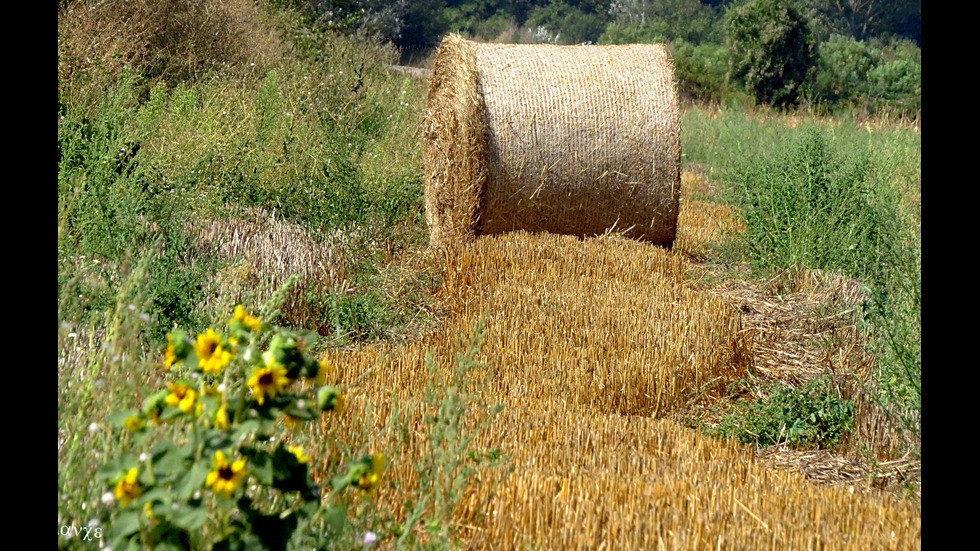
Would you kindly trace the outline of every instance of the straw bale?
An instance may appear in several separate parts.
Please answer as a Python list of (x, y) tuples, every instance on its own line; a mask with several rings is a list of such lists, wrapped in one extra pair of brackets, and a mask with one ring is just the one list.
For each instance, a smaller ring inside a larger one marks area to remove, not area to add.
[(423, 129), (426, 209), (432, 243), (439, 245), (479, 235), (520, 230), (589, 236), (615, 231), (643, 241), (670, 246), (675, 239), (680, 197), (680, 127), (675, 83), (671, 64), (663, 45), (562, 46), (544, 45), (478, 44), (452, 35), (443, 40), (434, 62)]

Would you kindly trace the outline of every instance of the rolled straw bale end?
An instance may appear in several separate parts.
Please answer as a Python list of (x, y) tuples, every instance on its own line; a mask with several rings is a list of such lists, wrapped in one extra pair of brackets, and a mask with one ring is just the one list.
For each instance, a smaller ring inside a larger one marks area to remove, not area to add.
[(579, 46), (477, 44), (452, 35), (444, 39), (435, 60), (423, 128), (426, 210), (433, 245), (470, 240), (473, 236), (519, 230), (588, 236), (612, 232), (669, 247), (675, 239), (680, 197), (680, 134), (676, 87), (670, 62), (663, 45)]
[(450, 35), (443, 40), (435, 58), (427, 99), (427, 110), (422, 123), (424, 174), (424, 191), (426, 214), (432, 244), (437, 246), (468, 240), (475, 236), (480, 214), (480, 201), (486, 189), (489, 173), (489, 138), (484, 113), (485, 109), (475, 60), (467, 42), (457, 35)]

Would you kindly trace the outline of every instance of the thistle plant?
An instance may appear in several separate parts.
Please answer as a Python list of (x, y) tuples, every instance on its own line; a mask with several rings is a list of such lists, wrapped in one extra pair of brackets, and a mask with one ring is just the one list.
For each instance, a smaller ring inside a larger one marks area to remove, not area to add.
[(341, 532), (347, 516), (340, 495), (349, 488), (372, 494), (383, 481), (384, 454), (367, 454), (352, 462), (325, 487), (314, 483), (311, 470), (314, 461), (301, 446), (290, 445), (275, 436), (283, 422), (293, 427), (337, 413), (344, 408), (344, 388), (325, 384), (329, 366), (310, 357), (315, 335), (273, 326), (238, 306), (225, 325), (193, 336), (178, 330), (170, 332), (160, 367), (166, 371), (166, 387), (146, 396), (140, 408), (115, 412), (111, 418), (118, 431), (132, 435), (130, 451), (105, 464), (96, 475), (108, 485), (102, 501), (115, 507), (107, 534), (113, 549), (211, 548), (215, 550), (249, 548), (285, 549), (292, 542), (323, 544)]

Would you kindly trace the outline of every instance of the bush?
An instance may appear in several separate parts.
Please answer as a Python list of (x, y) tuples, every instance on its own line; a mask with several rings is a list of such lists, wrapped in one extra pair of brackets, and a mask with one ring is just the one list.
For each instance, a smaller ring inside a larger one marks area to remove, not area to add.
[(921, 108), (921, 64), (908, 59), (897, 59), (897, 60), (881, 64), (868, 71), (867, 76), (869, 87), (869, 94), (874, 105), (879, 108), (890, 108), (904, 114), (915, 115)]
[(695, 44), (679, 39), (674, 43), (673, 54), (674, 68), (680, 94), (700, 101), (711, 102), (720, 102), (726, 95), (728, 86), (729, 52), (724, 46), (710, 43)]
[(832, 102), (844, 102), (858, 98), (867, 93), (866, 85), (868, 72), (880, 62), (880, 53), (872, 48), (867, 43), (844, 36), (835, 34), (819, 46), (819, 65), (815, 85), (817, 93), (823, 98)]
[(598, 40), (598, 44), (653, 44), (666, 42), (667, 38), (662, 29), (657, 27), (625, 24), (613, 22), (608, 25), (603, 33)]
[(839, 35), (832, 35), (828, 41), (819, 46), (820, 57), (814, 88), (816, 96), (824, 101), (850, 106), (858, 105), (873, 111), (887, 111), (908, 116), (915, 115), (921, 108), (921, 61), (919, 48), (909, 42), (900, 42), (894, 45), (877, 46), (871, 42), (863, 42)]
[(791, 106), (798, 103), (810, 78), (816, 55), (816, 47), (807, 21), (791, 0), (753, 0), (729, 9), (725, 26), (727, 41), (734, 64), (733, 76), (743, 81), (748, 89), (754, 93), (758, 104), (764, 103), (779, 107)]

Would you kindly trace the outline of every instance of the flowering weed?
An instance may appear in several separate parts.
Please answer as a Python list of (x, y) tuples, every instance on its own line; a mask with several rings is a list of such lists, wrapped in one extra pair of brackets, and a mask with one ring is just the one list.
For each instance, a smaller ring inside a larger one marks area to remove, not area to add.
[(166, 543), (180, 547), (231, 549), (257, 546), (282, 550), (289, 542), (326, 542), (342, 528), (347, 513), (339, 497), (348, 487), (371, 495), (384, 481), (385, 454), (368, 454), (350, 464), (324, 488), (314, 482), (311, 470), (319, 461), (300, 446), (286, 444), (276, 435), (282, 421), (294, 425), (315, 421), (343, 410), (344, 390), (334, 385), (322, 385), (328, 366), (310, 356), (316, 336), (273, 326), (239, 306), (223, 328), (210, 327), (195, 336), (176, 330), (170, 333), (160, 366), (169, 380), (164, 387), (148, 395), (139, 409), (120, 410), (110, 417), (117, 429), (133, 435), (133, 449), (107, 462), (96, 474), (111, 493), (102, 502), (115, 505), (107, 535), (114, 549), (140, 549)]

